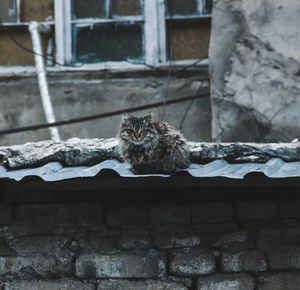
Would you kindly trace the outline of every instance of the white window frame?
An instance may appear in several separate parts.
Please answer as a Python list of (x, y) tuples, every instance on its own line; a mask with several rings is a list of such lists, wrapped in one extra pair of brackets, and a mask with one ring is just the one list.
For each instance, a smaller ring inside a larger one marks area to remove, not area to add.
[[(81, 23), (85, 22), (93, 24), (94, 23), (109, 22), (109, 20), (103, 20), (91, 18), (89, 19), (72, 20), (71, 9), (71, 0), (54, 0), (54, 12), (55, 20), (56, 60), (59, 63), (66, 64), (66, 66), (61, 68), (70, 70), (74, 70), (78, 69), (83, 70), (115, 69), (119, 70), (126, 69), (148, 69), (153, 66), (158, 67), (165, 66), (172, 62), (173, 65), (186, 65), (193, 64), (196, 60), (167, 60), (166, 24), (168, 18), (165, 14), (165, 0), (144, 0), (144, 16), (130, 16), (131, 20), (144, 21), (145, 60), (145, 64), (135, 64), (124, 61), (115, 61), (103, 62), (92, 64), (83, 64), (76, 68), (67, 65), (71, 63), (72, 55), (72, 35), (71, 31), (72, 27), (72, 23)], [(198, 11), (199, 15), (190, 15), (182, 16), (173, 14), (172, 19), (189, 19), (210, 18), (211, 14), (203, 15), (203, 5), (205, 0), (197, 0)], [(207, 64), (208, 60), (204, 60), (198, 63), (200, 64)], [(121, 17), (120, 21), (126, 20), (126, 17)], [(116, 18), (111, 21), (115, 22)]]

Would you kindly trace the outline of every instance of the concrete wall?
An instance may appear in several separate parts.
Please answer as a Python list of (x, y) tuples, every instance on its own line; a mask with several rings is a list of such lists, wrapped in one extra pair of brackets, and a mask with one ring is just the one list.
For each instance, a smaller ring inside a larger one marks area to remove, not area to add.
[(299, 83), (300, 77), (300, 20), (299, 16), (300, 10), (300, 2), (292, 0), (217, 0), (213, 12), (210, 52), (211, 85), (213, 118), (212, 129), (213, 140), (220, 141), (248, 141), (267, 142), (290, 141), (300, 136), (300, 87)]
[(150, 204), (140, 203), (120, 203), (34, 204), (0, 205), (0, 289), (6, 290), (27, 289), (63, 290), (82, 289), (92, 290), (125, 289), (148, 290), (153, 289), (172, 290), (239, 290), (300, 290), (300, 252), (299, 201), (280, 201), (254, 200), (252, 201), (186, 203), (177, 204), (171, 202)]
[[(48, 78), (49, 82), (49, 88), (52, 99), (57, 120), (67, 119), (112, 111), (150, 103), (162, 101), (167, 93), (168, 82), (167, 78), (168, 72), (164, 71), (158, 75), (154, 73), (127, 73), (115, 75), (92, 72), (72, 73), (50, 73)], [(27, 77), (1, 77), (0, 82), (0, 129), (12, 128), (45, 122), (37, 81), (35, 76)], [(192, 141), (211, 141), (211, 123), (210, 100), (208, 96), (195, 101), (188, 113), (182, 130), (186, 138)], [(113, 117), (60, 127), (61, 136), (64, 140), (72, 137), (87, 138), (108, 138), (116, 135), (120, 124), (120, 116)], [(179, 74), (171, 79), (168, 92), (168, 99), (195, 95), (201, 86), (208, 89), (209, 83), (207, 69), (203, 72), (199, 71)], [(48, 128), (39, 130), (0, 136), (0, 145), (20, 144), (31, 141), (48, 140), (50, 136)], [(190, 101), (167, 106), (165, 119), (178, 128)], [(152, 111), (157, 118), (161, 108), (155, 108), (142, 113)]]

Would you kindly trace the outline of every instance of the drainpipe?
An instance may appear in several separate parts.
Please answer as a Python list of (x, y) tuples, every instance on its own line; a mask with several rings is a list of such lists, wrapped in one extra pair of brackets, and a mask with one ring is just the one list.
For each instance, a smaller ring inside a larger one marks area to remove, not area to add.
[[(50, 28), (44, 25), (42, 25), (36, 22), (31, 22), (29, 26), (29, 31), (31, 35), (33, 50), (35, 53), (34, 58), (35, 56), (35, 62), (37, 73), (40, 93), (43, 107), (47, 123), (51, 123), (56, 122), (55, 116), (49, 93), (48, 85), (46, 77), (46, 71), (44, 63), (43, 54), (40, 36), (40, 32), (46, 32), (50, 30)], [(58, 129), (57, 127), (49, 127), (51, 138), (52, 140), (57, 141), (61, 140)]]

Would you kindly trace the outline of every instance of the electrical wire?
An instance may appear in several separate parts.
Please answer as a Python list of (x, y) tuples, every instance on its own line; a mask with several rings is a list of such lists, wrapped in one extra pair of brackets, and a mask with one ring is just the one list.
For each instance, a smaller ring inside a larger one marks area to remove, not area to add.
[[(162, 105), (162, 102), (157, 102), (155, 103), (127, 108), (109, 112), (93, 115), (82, 117), (64, 120), (58, 121), (52, 123), (48, 123), (32, 125), (21, 127), (10, 129), (6, 129), (0, 130), (0, 135), (9, 134), (28, 131), (32, 130), (36, 130), (46, 128), (67, 125), (75, 123), (79, 123), (87, 121), (109, 117), (126, 113), (130, 113), (132, 112), (145, 110), (150, 108), (159, 107)], [(173, 104), (177, 103), (184, 102), (198, 98), (210, 96), (208, 91), (206, 92), (202, 92), (201, 94), (185, 97), (169, 100), (164, 104), (166, 105)]]
[[(194, 100), (191, 100), (186, 109), (184, 113), (180, 123), (179, 126), (179, 127), (180, 132), (183, 128), (184, 123), (189, 112), (196, 100), (197, 99), (192, 99)], [(196, 94), (197, 96), (201, 91), (202, 88), (203, 90), (203, 84), (201, 81), (200, 84)]]

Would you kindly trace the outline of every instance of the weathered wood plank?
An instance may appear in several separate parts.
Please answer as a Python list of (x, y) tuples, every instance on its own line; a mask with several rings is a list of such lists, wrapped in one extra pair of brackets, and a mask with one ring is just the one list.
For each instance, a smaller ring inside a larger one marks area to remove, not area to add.
[[(21, 145), (16, 145), (5, 147), (0, 147), (0, 160), (2, 165), (9, 169), (16, 169), (40, 166), (49, 162), (60, 162), (66, 166), (70, 166), (93, 165), (108, 159), (120, 159), (118, 152), (118, 143), (116, 139), (82, 139), (74, 138), (67, 141), (56, 142), (51, 140), (45, 141), (28, 143)], [(223, 159), (231, 163), (255, 162), (264, 163), (273, 157), (280, 158), (287, 162), (292, 161), (300, 161), (300, 148), (299, 143), (221, 143), (189, 142), (191, 157), (191, 162), (198, 163), (204, 163), (219, 159)]]
[(223, 159), (231, 163), (255, 162), (262, 163), (268, 162), (267, 161), (272, 158), (280, 158), (287, 162), (292, 161), (300, 161), (300, 148), (299, 143), (197, 143), (189, 142), (191, 154), (191, 161), (197, 163), (203, 163), (211, 161), (218, 159)]

